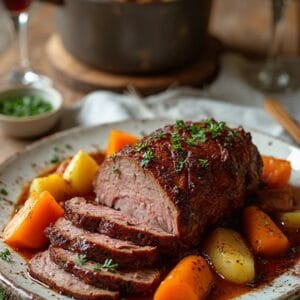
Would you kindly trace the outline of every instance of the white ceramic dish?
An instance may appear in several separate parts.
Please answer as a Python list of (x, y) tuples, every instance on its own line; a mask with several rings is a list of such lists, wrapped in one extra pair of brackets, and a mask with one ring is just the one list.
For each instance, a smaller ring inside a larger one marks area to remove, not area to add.
[[(30, 147), (25, 151), (9, 159), (0, 166), (0, 189), (4, 188), (10, 193), (6, 196), (0, 196), (0, 233), (10, 218), (14, 208), (14, 203), (20, 194), (23, 185), (32, 179), (43, 170), (49, 166), (49, 162), (53, 153), (53, 147), (58, 147), (58, 153), (61, 158), (72, 155), (80, 149), (85, 149), (88, 151), (94, 151), (97, 149), (105, 149), (109, 133), (112, 128), (116, 128), (137, 134), (140, 134), (142, 131), (149, 132), (170, 122), (159, 120), (151, 121), (129, 121), (116, 123), (108, 125), (103, 125), (87, 128), (80, 128), (74, 129), (54, 135), (43, 140)], [(0, 281), (5, 285), (9, 287), (9, 290), (18, 295), (24, 299), (70, 299), (67, 297), (56, 293), (31, 280), (27, 273), (25, 260), (17, 253), (13, 251), (13, 263), (8, 263), (0, 260)], [(294, 268), (277, 278), (269, 285), (242, 296), (237, 299), (241, 300), (291, 299), (300, 296), (300, 260)], [(258, 147), (262, 154), (267, 154), (290, 160), (293, 168), (291, 183), (300, 186), (300, 149), (294, 147), (270, 137), (256, 132), (252, 132), (254, 142)], [(0, 249), (7, 247), (0, 239)]]
[(28, 117), (16, 117), (8, 116), (0, 114), (0, 127), (7, 135), (20, 138), (25, 138), (41, 136), (43, 134), (49, 131), (56, 124), (60, 117), (63, 103), (63, 99), (61, 95), (54, 89), (49, 87), (41, 88), (30, 86), (24, 86), (20, 85), (18, 86), (14, 86), (0, 91), (0, 101), (7, 96), (24, 95), (37, 95), (42, 97), (46, 101), (52, 104), (53, 108), (50, 112), (44, 113), (36, 116)]

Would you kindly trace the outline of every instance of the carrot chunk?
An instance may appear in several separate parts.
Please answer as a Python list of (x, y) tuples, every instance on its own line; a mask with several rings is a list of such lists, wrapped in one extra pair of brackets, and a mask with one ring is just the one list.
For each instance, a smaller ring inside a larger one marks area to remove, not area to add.
[(213, 275), (205, 259), (200, 256), (188, 256), (180, 261), (175, 267), (162, 282), (158, 288), (154, 296), (154, 300), (197, 300), (204, 299), (209, 292), (214, 280)]
[(251, 245), (255, 253), (268, 256), (273, 256), (278, 255), (283, 253), (287, 250), (289, 246), (289, 242), (287, 238), (278, 227), (271, 219), (271, 218), (262, 211), (256, 206), (247, 207), (244, 211), (244, 225), (248, 241)]
[(107, 152), (107, 156), (110, 156), (117, 152), (121, 150), (127, 145), (131, 145), (135, 143), (139, 140), (139, 138), (131, 134), (117, 130), (112, 130), (110, 134), (108, 144), (106, 154)]
[(292, 170), (291, 165), (289, 161), (268, 156), (262, 156), (264, 166), (263, 171), (263, 179), (268, 186), (279, 188), (283, 187), (287, 185), (290, 178), (291, 172)]
[(58, 218), (63, 216), (64, 211), (47, 190), (39, 194), (33, 192), (27, 201), (26, 201), (24, 206), (16, 213), (3, 232), (4, 241), (11, 246), (19, 248), (39, 249), (47, 243), (47, 239), (44, 233), (45, 228), (51, 223), (55, 222)]

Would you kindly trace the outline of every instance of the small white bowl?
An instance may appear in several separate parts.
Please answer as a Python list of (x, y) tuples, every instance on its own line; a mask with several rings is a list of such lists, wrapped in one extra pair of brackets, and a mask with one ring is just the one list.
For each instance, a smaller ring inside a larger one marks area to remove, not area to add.
[(17, 117), (0, 114), (0, 127), (3, 131), (6, 134), (13, 137), (23, 138), (36, 137), (40, 136), (49, 131), (56, 124), (60, 117), (62, 111), (63, 99), (60, 93), (58, 93), (55, 89), (48, 87), (42, 88), (30, 86), (15, 86), (0, 91), (0, 101), (8, 96), (25, 95), (38, 95), (46, 101), (52, 104), (53, 108), (51, 111), (34, 116), (28, 117)]

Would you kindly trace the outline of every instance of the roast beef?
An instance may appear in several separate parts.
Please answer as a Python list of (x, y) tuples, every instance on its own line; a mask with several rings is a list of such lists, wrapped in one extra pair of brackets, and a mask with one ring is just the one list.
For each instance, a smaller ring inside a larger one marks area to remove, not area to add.
[(179, 121), (174, 125), (169, 125), (146, 136), (139, 142), (133, 146), (128, 146), (103, 162), (94, 182), (94, 186), (98, 202), (121, 212), (133, 220), (133, 224), (145, 224), (150, 228), (163, 231), (177, 237), (183, 247), (188, 248), (197, 244), (209, 226), (213, 225), (223, 218), (232, 214), (244, 205), (246, 196), (256, 191), (261, 183), (262, 165), (261, 157), (256, 147), (252, 142), (250, 133), (241, 128), (231, 129), (224, 123), (210, 119), (197, 123)]
[(90, 231), (97, 231), (101, 233), (117, 239), (128, 240), (140, 245), (148, 245), (157, 246), (164, 252), (173, 251), (176, 247), (176, 237), (172, 234), (164, 232), (163, 230), (158, 228), (154, 229), (140, 222), (136, 224), (135, 220), (121, 212), (102, 205), (89, 203), (83, 198), (76, 197), (65, 202), (65, 217), (77, 226), (78, 226)]
[(99, 262), (103, 262), (106, 258), (110, 258), (120, 266), (125, 267), (137, 268), (141, 267), (154, 265), (159, 259), (157, 247), (145, 246), (139, 246), (129, 241), (125, 241), (111, 238), (109, 236), (98, 233), (93, 233), (77, 227), (73, 225), (70, 221), (64, 218), (60, 218), (55, 224), (46, 229), (46, 233), (52, 245), (83, 254), (89, 259)]
[(45, 251), (34, 256), (29, 262), (29, 272), (32, 277), (40, 281), (50, 287), (69, 296), (73, 297), (77, 299), (89, 299), (106, 300), (119, 299), (119, 293), (98, 288), (87, 284), (82, 281), (76, 277), (60, 268), (50, 259), (49, 252)]
[[(98, 264), (92, 261), (85, 261), (79, 264), (78, 263), (78, 255), (75, 253), (61, 248), (51, 247), (49, 250), (51, 259), (58, 265), (68, 272), (72, 273), (86, 283), (91, 285), (109, 289), (119, 291), (123, 294), (133, 294), (144, 295), (151, 294), (159, 284), (162, 274), (158, 269), (150, 269), (128, 270), (128, 271), (120, 269), (114, 270), (106, 269), (101, 267), (101, 264)], [(110, 263), (114, 265), (114, 262)]]

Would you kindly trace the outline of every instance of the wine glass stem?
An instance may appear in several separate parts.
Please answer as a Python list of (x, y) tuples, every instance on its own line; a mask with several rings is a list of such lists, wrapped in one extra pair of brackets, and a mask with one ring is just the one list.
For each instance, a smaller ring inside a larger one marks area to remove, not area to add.
[(283, 15), (284, 11), (286, 7), (286, 0), (272, 0), (272, 16), (271, 35), (270, 48), (268, 57), (267, 64), (269, 68), (275, 67), (276, 63), (277, 63), (277, 59), (279, 52), (279, 28)]
[(28, 50), (27, 37), (27, 33), (28, 19), (29, 15), (28, 12), (22, 12), (16, 15), (11, 15), (15, 29), (16, 35), (16, 46), (17, 64), (18, 70), (21, 72), (26, 72), (29, 68)]

